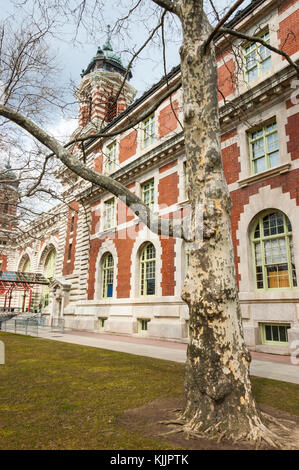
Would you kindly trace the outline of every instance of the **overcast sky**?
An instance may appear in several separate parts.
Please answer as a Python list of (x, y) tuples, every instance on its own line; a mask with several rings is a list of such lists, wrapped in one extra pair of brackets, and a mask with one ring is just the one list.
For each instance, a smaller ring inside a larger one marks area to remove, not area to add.
[[(80, 75), (82, 70), (86, 68), (91, 60), (96, 54), (98, 46), (103, 46), (107, 36), (106, 27), (109, 23), (113, 29), (115, 26), (117, 19), (126, 15), (126, 11), (136, 3), (132, 0), (105, 0), (98, 26), (93, 37), (88, 34), (84, 28), (80, 28), (75, 41), (74, 36), (75, 27), (71, 22), (63, 25), (59, 32), (59, 38), (52, 38), (51, 45), (56, 53), (61, 69), (61, 83), (66, 83), (71, 79), (77, 86), (81, 79)], [(134, 63), (132, 70), (133, 76), (131, 83), (138, 91), (137, 97), (149, 88), (162, 77), (164, 73), (162, 53), (160, 45), (159, 35), (156, 35), (156, 40), (144, 50), (140, 56)], [(144, 0), (146, 16), (147, 12), (146, 7), (149, 7), (147, 18), (134, 18), (122, 35), (112, 34), (112, 44), (115, 51), (120, 55), (125, 67), (132, 56), (126, 50), (138, 49), (147, 37), (147, 29), (155, 26), (158, 19), (150, 14), (153, 3), (149, 0)], [(169, 14), (168, 27), (166, 32), (167, 54), (167, 71), (179, 64), (179, 56), (178, 51), (181, 43), (180, 26), (177, 19), (173, 20), (174, 16)], [(57, 137), (62, 134), (69, 134), (74, 128), (74, 122), (55, 119), (55, 123), (51, 124), (49, 128)], [(19, 0), (0, 0), (1, 9), (0, 17), (4, 18), (14, 11), (14, 2)], [(220, 14), (233, 4), (231, 0), (213, 0)], [(206, 0), (206, 11), (212, 11), (207, 0)], [(242, 6), (243, 9), (250, 1), (246, 0)], [(43, 5), (49, 5), (49, 1), (45, 0)], [(18, 7), (18, 17), (21, 10)]]

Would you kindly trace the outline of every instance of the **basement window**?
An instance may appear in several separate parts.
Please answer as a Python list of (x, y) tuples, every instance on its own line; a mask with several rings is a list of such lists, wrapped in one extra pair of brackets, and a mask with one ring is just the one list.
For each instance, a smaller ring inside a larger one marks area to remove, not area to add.
[(100, 330), (104, 330), (105, 326), (105, 322), (107, 318), (100, 318), (99, 321), (99, 328)]
[(148, 324), (150, 320), (148, 319), (138, 319), (138, 333), (146, 333), (148, 330)]
[(283, 345), (287, 345), (288, 343), (288, 335), (287, 331), (290, 327), (290, 324), (272, 324), (268, 323), (266, 324), (261, 324), (261, 333), (262, 343), (264, 344)]

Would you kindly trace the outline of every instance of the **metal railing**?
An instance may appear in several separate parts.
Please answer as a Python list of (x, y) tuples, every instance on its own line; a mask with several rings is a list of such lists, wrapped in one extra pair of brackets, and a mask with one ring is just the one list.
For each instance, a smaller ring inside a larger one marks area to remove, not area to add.
[(45, 318), (37, 315), (33, 315), (32, 313), (25, 313), (17, 315), (14, 313), (13, 317), (8, 315), (4, 316), (7, 317), (2, 319), (0, 315), (1, 330), (7, 332), (11, 332), (21, 334), (30, 335), (34, 335), (38, 336), (38, 331), (39, 327), (45, 326)]
[(20, 312), (21, 310), (21, 308), (17, 307), (0, 307), (0, 315), (4, 313), (11, 313), (16, 314)]

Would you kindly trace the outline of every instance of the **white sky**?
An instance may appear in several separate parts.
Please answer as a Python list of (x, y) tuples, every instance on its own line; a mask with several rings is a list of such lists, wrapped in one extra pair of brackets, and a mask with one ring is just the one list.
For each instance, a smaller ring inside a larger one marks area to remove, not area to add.
[[(134, 5), (134, 0), (105, 0), (101, 19), (102, 29), (98, 31), (95, 38), (89, 38), (85, 31), (80, 30), (77, 39), (74, 43), (74, 24), (64, 25), (63, 32), (60, 30), (60, 40), (54, 38), (51, 44), (55, 51), (62, 70), (59, 82), (67, 84), (71, 78), (75, 84), (79, 84), (81, 79), (80, 75), (95, 55), (99, 45), (103, 45), (106, 39), (105, 29), (107, 24), (114, 26), (117, 19), (125, 14), (126, 8)], [(132, 71), (133, 75), (131, 83), (138, 91), (137, 97), (159, 80), (164, 75), (162, 52), (158, 45), (150, 45), (144, 50), (138, 60), (134, 63)], [(115, 51), (120, 54), (125, 67), (129, 61), (130, 55), (122, 51), (125, 47), (138, 49), (147, 36), (146, 26), (154, 27), (157, 19), (149, 17), (147, 24), (136, 21), (129, 25), (126, 39), (122, 41), (117, 35), (112, 36), (112, 44)], [(178, 28), (167, 31), (167, 71), (179, 64), (179, 56), (178, 51), (181, 40), (179, 32), (179, 26), (177, 21)], [(75, 122), (68, 119), (56, 117), (54, 123), (47, 129), (57, 137), (63, 137), (76, 127)], [(13, 11), (14, 0), (0, 0), (0, 18), (4, 18)], [(233, 2), (229, 0), (213, 0), (219, 12), (231, 6)], [(251, 0), (246, 0), (240, 8), (244, 8)], [(143, 0), (145, 4), (153, 5), (151, 0)], [(208, 9), (210, 10), (208, 0), (205, 0)], [(43, 2), (47, 6), (47, 0)]]

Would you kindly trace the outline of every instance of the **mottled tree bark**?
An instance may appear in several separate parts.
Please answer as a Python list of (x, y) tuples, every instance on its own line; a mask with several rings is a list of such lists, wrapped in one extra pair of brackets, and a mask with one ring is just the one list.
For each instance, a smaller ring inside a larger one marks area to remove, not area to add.
[[(190, 185), (188, 193), (193, 213), (193, 230), (196, 242), (190, 251), (189, 267), (183, 290), (182, 297), (189, 306), (190, 324), (190, 343), (188, 347), (185, 380), (186, 407), (183, 414), (185, 429), (190, 433), (204, 433), (209, 436), (272, 442), (271, 435), (263, 425), (258, 414), (252, 394), (249, 372), (250, 355), (245, 345), (237, 290), (231, 230), (231, 201), (222, 166), (220, 139), (220, 127), (218, 109), (217, 66), (214, 48), (212, 43), (205, 49), (205, 42), (211, 32), (211, 28), (204, 12), (202, 2), (197, 0), (181, 0), (179, 14), (183, 30), (183, 44), (181, 48), (181, 68), (184, 108), (184, 132), (188, 174)], [(203, 229), (202, 234), (196, 227), (196, 207), (203, 208)]]
[[(222, 167), (217, 89), (217, 66), (214, 48), (211, 38), (211, 28), (203, 10), (203, 0), (152, 0), (176, 15), (181, 19), (183, 34), (183, 44), (181, 50), (181, 70), (184, 104), (184, 132), (189, 184), (188, 193), (191, 206), (191, 231), (194, 241), (190, 251), (188, 272), (181, 296), (189, 306), (190, 322), (190, 343), (188, 347), (185, 382), (186, 406), (182, 415), (184, 430), (191, 434), (230, 438), (234, 440), (243, 439), (258, 443), (262, 441), (275, 445), (280, 441), (262, 422), (253, 399), (249, 374), (250, 356), (244, 341), (236, 281), (231, 233), (231, 202)], [(121, 184), (88, 168), (79, 159), (26, 117), (7, 107), (0, 104), (0, 115), (14, 122), (27, 131), (49, 149), (72, 171), (81, 177), (119, 197), (126, 198), (125, 202), (145, 224), (158, 234), (167, 234), (175, 236), (177, 232), (174, 222), (156, 217), (145, 205), (143, 201)], [(203, 231), (198, 226), (198, 209), (203, 211)], [(148, 108), (147, 115), (153, 111)]]

